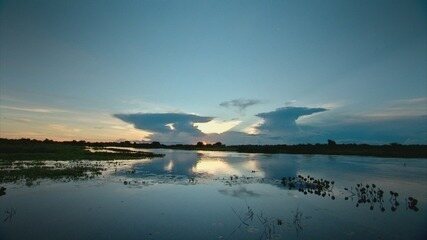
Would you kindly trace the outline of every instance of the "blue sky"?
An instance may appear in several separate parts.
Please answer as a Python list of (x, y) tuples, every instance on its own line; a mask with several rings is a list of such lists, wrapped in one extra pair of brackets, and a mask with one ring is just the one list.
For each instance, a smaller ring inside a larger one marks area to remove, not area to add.
[[(427, 22), (427, 2), (421, 1), (314, 1), (0, 1), (0, 132), (2, 137), (32, 137), (37, 138), (103, 140), (160, 140), (166, 142), (223, 141), (227, 143), (277, 143), (324, 142), (328, 137), (343, 142), (380, 142), (427, 143)], [(160, 117), (151, 121), (152, 113)], [(210, 122), (194, 122), (209, 118)], [(159, 131), (159, 123), (166, 128)]]

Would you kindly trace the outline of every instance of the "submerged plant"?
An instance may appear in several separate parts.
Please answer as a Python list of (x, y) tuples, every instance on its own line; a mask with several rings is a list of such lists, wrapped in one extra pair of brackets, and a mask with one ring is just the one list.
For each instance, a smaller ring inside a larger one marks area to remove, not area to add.
[(302, 219), (303, 214), (299, 209), (298, 207), (297, 209), (294, 216), (293, 220), (293, 224), (294, 224), (297, 235), (298, 237), (303, 230)]
[(14, 208), (10, 208), (10, 210), (5, 211), (5, 219), (4, 217), (3, 222), (12, 221), (13, 216), (16, 214), (16, 210)]
[(276, 218), (267, 216), (261, 211), (257, 212), (246, 204), (246, 210), (242, 213), (238, 213), (236, 210), (232, 208), (233, 213), (236, 215), (239, 220), (239, 223), (234, 230), (230, 233), (229, 238), (232, 239), (232, 235), (238, 230), (244, 228), (248, 230), (246, 231), (253, 232), (257, 229), (261, 229), (261, 232), (258, 239), (276, 239), (281, 237), (280, 232), (286, 228), (290, 228), (295, 227), (297, 234), (298, 238), (303, 229), (303, 215), (301, 211), (297, 208), (296, 212), (293, 216), (293, 219), (290, 219), (287, 221), (281, 218)]

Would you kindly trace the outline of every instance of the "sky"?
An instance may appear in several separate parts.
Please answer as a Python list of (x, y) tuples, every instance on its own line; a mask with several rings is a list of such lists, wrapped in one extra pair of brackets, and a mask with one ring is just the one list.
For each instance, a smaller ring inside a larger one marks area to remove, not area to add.
[(341, 143), (427, 143), (427, 2), (406, 0), (366, 1), (317, 0), (303, 1), (214, 1), (202, 0), (140, 1), (62, 0), (8, 1), (0, 0), (0, 137), (66, 140), (109, 141), (159, 141), (166, 143), (222, 142), (228, 144), (285, 144), (326, 142), (329, 138)]

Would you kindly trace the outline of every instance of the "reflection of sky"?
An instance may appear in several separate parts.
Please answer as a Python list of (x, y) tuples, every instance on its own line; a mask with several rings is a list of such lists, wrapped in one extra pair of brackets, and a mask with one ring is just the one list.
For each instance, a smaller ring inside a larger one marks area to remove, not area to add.
[(150, 150), (159, 153), (164, 153), (165, 157), (149, 159), (151, 161), (139, 162), (133, 166), (136, 171), (135, 176), (172, 174), (189, 177), (193, 176), (213, 178), (226, 178), (232, 175), (273, 179), (280, 179), (286, 176), (294, 176), (301, 174), (332, 180), (341, 179), (336, 183), (346, 185), (362, 182), (371, 182), (382, 183), (386, 186), (400, 186), (404, 192), (405, 188), (417, 188), (427, 184), (427, 170), (426, 161), (418, 159), (384, 159), (372, 157), (340, 156), (269, 154), (254, 154), (223, 152), (168, 150)]
[(249, 176), (264, 177), (265, 173), (257, 167), (257, 161), (243, 159), (242, 161), (234, 162), (229, 161), (225, 158), (215, 158), (205, 157), (203, 155), (192, 169), (192, 173), (202, 174), (206, 174), (217, 177), (227, 177), (232, 175), (241, 176)]
[[(215, 178), (222, 178), (232, 176), (230, 175), (265, 178), (266, 177), (276, 177), (270, 174), (274, 172), (273, 168), (269, 170), (269, 166), (263, 166), (267, 168), (263, 169), (261, 162), (252, 154), (245, 154), (221, 152), (201, 152), (187, 151), (155, 150), (154, 151), (163, 153), (166, 155), (161, 158), (154, 158), (141, 164), (134, 164), (135, 176), (144, 175), (160, 175), (167, 174), (185, 176), (189, 177), (194, 175)], [(287, 165), (286, 170), (293, 169), (288, 166)], [(278, 166), (272, 165), (275, 169)]]
[[(233, 210), (244, 216), (249, 206), (257, 214), (291, 223), (297, 209), (302, 211), (304, 218), (304, 239), (317, 239), (322, 236), (326, 239), (344, 239), (353, 235), (355, 239), (371, 239), (379, 235), (384, 239), (425, 239), (427, 192), (427, 161), (423, 159), (385, 159), (369, 157), (341, 156), (227, 153), (163, 150), (149, 150), (167, 154), (162, 158), (155, 158), (143, 161), (131, 161), (137, 173), (127, 176), (143, 177), (145, 173), (162, 175), (177, 174), (191, 176), (195, 170), (199, 173), (196, 177), (205, 177), (205, 173), (217, 175), (236, 174), (246, 174), (253, 170), (260, 171), (255, 173), (267, 178), (280, 178), (284, 176), (293, 176), (300, 173), (317, 177), (335, 180), (338, 189), (360, 181), (374, 183), (386, 189), (400, 192), (402, 201), (398, 211), (392, 213), (388, 208), (383, 214), (377, 207), (371, 212), (367, 206), (354, 207), (355, 201), (344, 201), (341, 196), (334, 201), (314, 195), (307, 195), (268, 184), (259, 183), (226, 185), (223, 181), (208, 181), (197, 184), (167, 184), (143, 185), (133, 184), (123, 185), (121, 175), (119, 183), (111, 181), (97, 183), (93, 180), (68, 183), (59, 182), (36, 185), (32, 187), (18, 186), (7, 186), (7, 194), (1, 197), (0, 212), (6, 212), (11, 205), (17, 209), (13, 224), (0, 224), (0, 231), (5, 239), (60, 239), (64, 236), (75, 236), (80, 239), (100, 238), (155, 239), (216, 239), (222, 236), (228, 236), (240, 222)], [(406, 211), (402, 198), (410, 194), (417, 198), (421, 207), (418, 213)], [(259, 232), (238, 231), (231, 239), (259, 239)], [(287, 227), (282, 237), (288, 239), (299, 239), (292, 227)]]

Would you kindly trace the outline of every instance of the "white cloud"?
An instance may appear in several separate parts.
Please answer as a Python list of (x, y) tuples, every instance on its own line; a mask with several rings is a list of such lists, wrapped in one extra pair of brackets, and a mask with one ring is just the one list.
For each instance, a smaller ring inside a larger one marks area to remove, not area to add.
[(33, 108), (17, 107), (1, 105), (0, 108), (11, 110), (20, 111), (30, 112), (39, 113), (51, 113), (57, 111), (56, 109), (38, 108)]
[(195, 123), (194, 126), (195, 126), (204, 133), (207, 134), (213, 133), (217, 133), (219, 134), (228, 131), (241, 123), (241, 121), (239, 120), (224, 121), (216, 120), (212, 120), (212, 121), (204, 123)]

